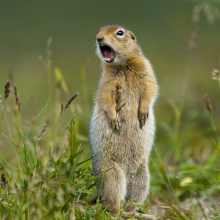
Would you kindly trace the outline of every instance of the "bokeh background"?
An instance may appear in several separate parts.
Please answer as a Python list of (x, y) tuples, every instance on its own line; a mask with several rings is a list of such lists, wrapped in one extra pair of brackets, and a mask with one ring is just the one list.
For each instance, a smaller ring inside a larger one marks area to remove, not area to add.
[[(183, 131), (188, 130), (186, 135), (202, 134), (198, 131), (210, 127), (209, 115), (204, 103), (204, 94), (208, 92), (213, 108), (213, 113), (216, 124), (220, 123), (220, 89), (217, 81), (211, 80), (211, 73), (214, 68), (219, 69), (220, 61), (220, 20), (218, 14), (220, 4), (218, 0), (209, 1), (159, 0), (113, 0), (109, 1), (103, 0), (83, 0), (62, 1), (58, 0), (18, 1), (7, 0), (0, 3), (0, 93), (3, 97), (5, 81), (10, 77), (17, 86), (21, 104), (21, 118), (23, 122), (35, 118), (47, 102), (50, 92), (48, 88), (48, 79), (47, 72), (39, 59), (40, 54), (45, 60), (46, 54), (46, 45), (48, 38), (52, 38), (51, 48), (52, 52), (51, 76), (53, 89), (50, 101), (51, 105), (55, 102), (56, 94), (55, 90), (56, 84), (54, 69), (59, 68), (69, 90), (68, 95), (61, 90), (60, 103), (65, 103), (76, 91), (80, 94), (66, 113), (61, 124), (69, 121), (74, 113), (78, 121), (78, 131), (87, 138), (88, 134), (88, 126), (93, 104), (93, 100), (101, 72), (100, 62), (95, 53), (95, 37), (102, 26), (116, 24), (124, 26), (135, 34), (143, 52), (152, 63), (160, 88), (159, 96), (155, 108), (155, 113), (157, 121), (157, 131), (156, 144), (161, 154), (171, 148), (167, 125), (172, 126), (175, 120), (175, 114), (172, 107), (174, 102), (178, 106), (183, 105), (180, 123)], [(0, 141), (0, 154), (9, 157), (13, 155), (13, 148), (3, 135)], [(13, 112), (13, 105), (6, 107), (7, 112)], [(6, 122), (3, 126), (3, 133), (8, 133)], [(203, 138), (197, 135), (198, 144), (202, 144)], [(13, 118), (9, 118), (9, 123), (13, 124)], [(53, 115), (48, 116), (53, 122)], [(85, 141), (87, 148), (89, 143)]]

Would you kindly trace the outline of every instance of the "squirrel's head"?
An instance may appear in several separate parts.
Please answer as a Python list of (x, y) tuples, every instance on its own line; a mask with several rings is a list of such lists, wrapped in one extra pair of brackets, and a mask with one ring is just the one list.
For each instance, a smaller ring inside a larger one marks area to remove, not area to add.
[(104, 26), (106, 27), (102, 27), (96, 37), (97, 49), (97, 54), (99, 55), (100, 59), (110, 65), (112, 64), (116, 65), (120, 65), (124, 63), (129, 59), (130, 59), (139, 53), (140, 53), (140, 49), (138, 45), (137, 44), (136, 39), (133, 33), (120, 26)]

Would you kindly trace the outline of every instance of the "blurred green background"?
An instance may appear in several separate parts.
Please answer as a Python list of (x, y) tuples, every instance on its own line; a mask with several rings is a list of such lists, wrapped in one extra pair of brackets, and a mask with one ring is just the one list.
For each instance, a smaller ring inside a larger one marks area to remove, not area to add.
[[(217, 11), (220, 7), (220, 1), (216, 0), (210, 1), (205, 1), (161, 0), (113, 0), (109, 1), (103, 0), (75, 0), (63, 1), (59, 0), (17, 1), (1, 1), (0, 14), (0, 95), (4, 95), (4, 86), (9, 76), (9, 69), (13, 69), (14, 82), (17, 86), (22, 107), (21, 112), (22, 121), (36, 116), (47, 102), (49, 96), (47, 74), (46, 70), (38, 58), (39, 55), (46, 56), (46, 43), (49, 37), (52, 37), (52, 75), (53, 85), (55, 90), (55, 79), (54, 70), (57, 66), (61, 71), (70, 91), (68, 95), (61, 94), (60, 102), (66, 103), (75, 92), (81, 93), (74, 102), (75, 109), (69, 110), (65, 120), (69, 121), (73, 112), (77, 115), (80, 122), (78, 128), (81, 134), (88, 136), (89, 117), (92, 111), (93, 100), (101, 72), (100, 62), (95, 53), (95, 37), (102, 26), (116, 24), (124, 26), (135, 34), (143, 52), (152, 63), (160, 88), (159, 96), (155, 108), (158, 132), (155, 145), (160, 144), (161, 152), (170, 146), (166, 140), (166, 133), (163, 128), (165, 122), (171, 123), (174, 118), (173, 111), (169, 104), (171, 99), (178, 104), (184, 99), (181, 126), (188, 126), (192, 124), (196, 130), (205, 128), (210, 125), (203, 98), (204, 94), (208, 93), (212, 103), (215, 122), (220, 123), (220, 88), (216, 81), (211, 80), (211, 73), (214, 68), (219, 68), (220, 62), (220, 20), (217, 15)], [(1, 137), (0, 144), (0, 155), (11, 155), (13, 148), (5, 142), (5, 137)], [(189, 42), (193, 34), (193, 41), (197, 46), (194, 51), (189, 49)], [(193, 10), (195, 18), (195, 9), (201, 7), (201, 11), (197, 13), (199, 20), (193, 21)], [(85, 68), (86, 78), (82, 77), (81, 67)], [(51, 103), (55, 102), (55, 92), (52, 96)], [(31, 109), (30, 102), (34, 102), (35, 107)], [(4, 124), (3, 133), (8, 133)], [(8, 107), (7, 111), (14, 111)]]

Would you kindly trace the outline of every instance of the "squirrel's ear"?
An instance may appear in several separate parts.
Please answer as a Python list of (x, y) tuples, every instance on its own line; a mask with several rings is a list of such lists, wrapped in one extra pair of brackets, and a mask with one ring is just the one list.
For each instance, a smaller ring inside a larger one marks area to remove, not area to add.
[(133, 33), (130, 31), (131, 38), (136, 42), (136, 39)]

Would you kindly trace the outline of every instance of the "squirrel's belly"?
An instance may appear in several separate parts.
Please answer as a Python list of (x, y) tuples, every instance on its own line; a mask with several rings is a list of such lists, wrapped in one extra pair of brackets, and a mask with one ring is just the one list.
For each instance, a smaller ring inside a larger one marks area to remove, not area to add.
[(114, 161), (121, 163), (130, 163), (135, 166), (134, 163), (143, 161), (147, 161), (152, 145), (155, 131), (153, 110), (151, 107), (149, 110), (149, 117), (141, 130), (138, 119), (137, 110), (135, 115), (131, 108), (129, 111), (129, 106), (125, 105), (119, 114), (119, 117), (121, 117), (121, 126), (119, 131), (114, 131), (112, 134), (112, 128), (111, 128), (107, 114), (103, 111), (98, 112), (96, 106), (91, 119), (90, 128), (90, 139), (92, 151), (93, 156), (98, 154), (106, 150), (109, 144), (110, 136), (111, 138), (111, 142), (109, 148), (109, 157)]

